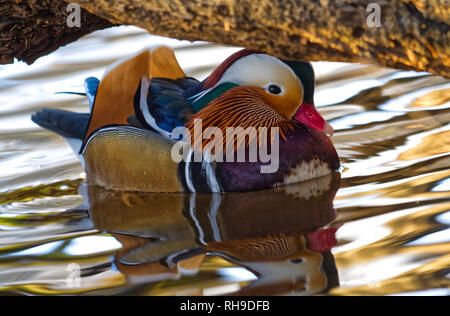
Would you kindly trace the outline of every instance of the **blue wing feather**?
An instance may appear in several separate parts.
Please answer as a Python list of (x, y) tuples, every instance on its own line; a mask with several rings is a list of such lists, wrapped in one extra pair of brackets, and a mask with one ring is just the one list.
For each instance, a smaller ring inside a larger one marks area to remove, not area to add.
[(94, 77), (90, 77), (86, 79), (84, 84), (85, 86), (86, 96), (87, 96), (90, 107), (91, 112), (94, 105), (95, 100), (98, 89), (99, 83), (100, 85), (100, 80)]
[(148, 95), (147, 100), (149, 111), (155, 120), (158, 127), (170, 132), (177, 127), (182, 126), (187, 122), (189, 115), (193, 113), (191, 105), (186, 99), (184, 95), (185, 91), (199, 84), (198, 80), (191, 78), (182, 78), (175, 80), (163, 78), (152, 78)]

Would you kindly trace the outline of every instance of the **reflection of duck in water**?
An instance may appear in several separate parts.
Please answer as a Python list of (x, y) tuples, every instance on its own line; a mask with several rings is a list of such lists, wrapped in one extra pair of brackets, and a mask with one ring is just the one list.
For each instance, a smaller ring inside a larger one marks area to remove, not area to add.
[(338, 284), (336, 267), (330, 250), (336, 244), (334, 227), (323, 228), (334, 220), (336, 216), (332, 201), (339, 186), (339, 174), (329, 176), (298, 184), (260, 192), (201, 195), (124, 193), (108, 191), (95, 187), (89, 187), (90, 209), (95, 228), (109, 232), (115, 236), (124, 247), (116, 255), (116, 265), (128, 277), (130, 282), (150, 282), (179, 278), (183, 275), (197, 275), (207, 254), (220, 257), (230, 266), (241, 266), (255, 275), (257, 279), (233, 293), (239, 295), (313, 294), (321, 292)]

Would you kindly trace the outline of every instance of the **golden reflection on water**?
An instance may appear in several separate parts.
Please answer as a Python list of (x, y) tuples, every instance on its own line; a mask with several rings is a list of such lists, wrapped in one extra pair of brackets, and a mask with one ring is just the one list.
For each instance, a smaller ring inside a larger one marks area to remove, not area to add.
[(423, 138), (421, 142), (417, 146), (406, 151), (402, 153), (399, 157), (399, 159), (404, 160), (411, 160), (423, 158), (430, 156), (438, 155), (442, 154), (446, 154), (450, 152), (450, 130), (441, 132), (429, 135)]
[(450, 102), (450, 89), (446, 88), (448, 89), (435, 90), (428, 93), (424, 95), (419, 97), (411, 103), (409, 107), (412, 108), (428, 108), (433, 107), (444, 106)]
[(315, 294), (346, 295), (449, 294), (450, 238), (450, 81), (430, 74), (383, 69), (371, 66), (325, 63), (315, 63), (317, 78), (316, 104), (335, 129), (334, 142), (343, 164), (341, 180), (336, 176), (270, 191), (230, 195), (161, 195), (108, 192), (83, 186), (84, 173), (75, 156), (61, 138), (34, 125), (28, 117), (43, 106), (82, 112), (88, 109), (84, 97), (54, 93), (64, 91), (82, 92), (84, 77), (100, 76), (109, 64), (152, 44), (163, 43), (173, 46), (182, 66), (190, 76), (201, 78), (236, 49), (207, 44), (182, 42), (151, 36), (138, 29), (122, 27), (94, 33), (40, 60), (30, 67), (20, 64), (0, 67), (0, 293), (41, 295), (77, 294), (213, 295), (226, 294), (249, 295), (311, 295)]

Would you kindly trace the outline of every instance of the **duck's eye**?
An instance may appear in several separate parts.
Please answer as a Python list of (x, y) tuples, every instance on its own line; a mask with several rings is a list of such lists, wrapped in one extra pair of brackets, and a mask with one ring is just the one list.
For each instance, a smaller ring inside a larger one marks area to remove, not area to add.
[(277, 95), (281, 94), (282, 90), (279, 86), (275, 85), (270, 85), (268, 88), (268, 92), (272, 94)]

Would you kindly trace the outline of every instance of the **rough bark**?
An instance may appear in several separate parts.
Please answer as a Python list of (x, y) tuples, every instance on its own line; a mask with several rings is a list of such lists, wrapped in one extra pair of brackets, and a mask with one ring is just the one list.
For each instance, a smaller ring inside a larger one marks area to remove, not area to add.
[(0, 0), (0, 64), (5, 64), (12, 63), (15, 58), (22, 60), (30, 64), (40, 57), (48, 54), (60, 47), (76, 40), (92, 31), (112, 26), (110, 22), (91, 14), (84, 10), (81, 13), (81, 28), (74, 27), (70, 29), (67, 25), (67, 4), (62, 0), (19, 0), (11, 1)]
[[(253, 0), (75, 0), (85, 9), (95, 15), (116, 24), (132, 24), (146, 29), (153, 34), (188, 40), (203, 40), (228, 45), (243, 46), (268, 53), (282, 58), (315, 61), (320, 60), (371, 63), (389, 67), (430, 72), (450, 77), (450, 5), (449, 0)], [(367, 22), (368, 13), (367, 8), (370, 3), (378, 3), (381, 8), (381, 27), (370, 27)]]

